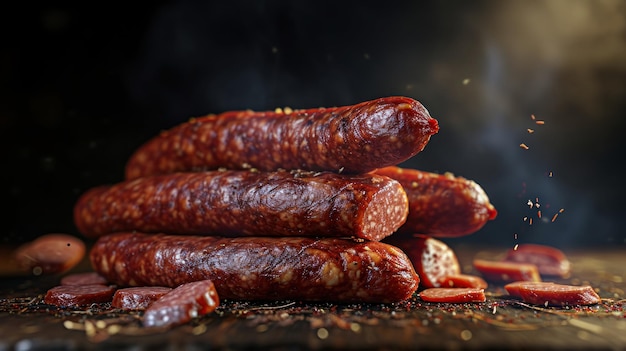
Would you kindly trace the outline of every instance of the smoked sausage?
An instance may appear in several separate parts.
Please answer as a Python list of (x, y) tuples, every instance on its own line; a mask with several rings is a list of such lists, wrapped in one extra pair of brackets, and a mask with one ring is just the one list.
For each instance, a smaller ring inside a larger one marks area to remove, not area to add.
[(435, 237), (457, 237), (471, 234), (479, 230), (490, 220), (496, 219), (497, 212), (482, 187), (475, 182), (462, 177), (456, 177), (450, 173), (440, 174), (413, 169), (392, 166), (375, 170), (375, 174), (387, 176), (400, 182), (406, 191), (409, 202), (409, 213), (406, 223), (398, 229), (398, 233), (405, 234), (419, 233)]
[(438, 123), (421, 103), (408, 97), (386, 97), (349, 106), (340, 107), (261, 112), (245, 111), (235, 111), (196, 118), (163, 132), (138, 148), (130, 157), (126, 165), (125, 174), (127, 180), (151, 175), (185, 171), (211, 170), (221, 168), (233, 169), (254, 168), (263, 171), (302, 169), (317, 171), (341, 171), (345, 173), (365, 173), (381, 167), (394, 165), (406, 160), (423, 150), (432, 135), (438, 132)]
[(334, 238), (223, 237), (128, 233), (117, 233), (100, 237), (90, 251), (90, 258), (93, 268), (110, 281), (123, 286), (163, 286), (174, 287), (194, 281), (210, 280), (214, 283), (220, 298), (248, 300), (286, 300), (384, 303), (401, 301), (409, 298), (418, 288), (419, 278), (407, 256), (399, 248), (379, 242), (357, 241)]
[(349, 176), (328, 172), (321, 173), (280, 171), (276, 172), (231, 171), (218, 171), (179, 173), (146, 177), (107, 186), (96, 187), (83, 194), (75, 206), (74, 215), (75, 223), (81, 233), (89, 237), (96, 237), (107, 233), (123, 231), (160, 232), (176, 234), (235, 236), (267, 235), (274, 236), (351, 236), (371, 240), (379, 240), (393, 233), (406, 219), (408, 204), (405, 191), (398, 182), (387, 177), (369, 174)]

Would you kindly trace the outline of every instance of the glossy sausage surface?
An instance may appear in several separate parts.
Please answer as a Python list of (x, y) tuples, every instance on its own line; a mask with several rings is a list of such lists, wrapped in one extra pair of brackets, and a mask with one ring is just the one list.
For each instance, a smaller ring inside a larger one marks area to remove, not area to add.
[(397, 164), (408, 159), (423, 150), (432, 135), (438, 132), (438, 123), (418, 101), (405, 97), (387, 97), (348, 106), (326, 108), (304, 109), (276, 112), (235, 111), (196, 118), (165, 131), (140, 146), (128, 160), (125, 172), (127, 179), (174, 172), (208, 170), (221, 168), (234, 169), (253, 168), (264, 171), (300, 169), (318, 171), (330, 171), (348, 173), (363, 173), (382, 167)]

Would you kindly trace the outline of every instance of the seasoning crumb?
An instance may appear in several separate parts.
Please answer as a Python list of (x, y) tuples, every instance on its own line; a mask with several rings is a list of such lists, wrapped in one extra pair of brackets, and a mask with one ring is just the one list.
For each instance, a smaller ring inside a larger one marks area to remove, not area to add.
[(538, 125), (544, 125), (545, 123), (546, 122), (542, 120), (538, 120), (534, 122)]
[(530, 128), (529, 129), (528, 127), (527, 132), (530, 134), (534, 133), (534, 130)]
[(529, 148), (526, 144), (522, 143), (521, 142), (520, 147), (523, 149), (528, 150)]

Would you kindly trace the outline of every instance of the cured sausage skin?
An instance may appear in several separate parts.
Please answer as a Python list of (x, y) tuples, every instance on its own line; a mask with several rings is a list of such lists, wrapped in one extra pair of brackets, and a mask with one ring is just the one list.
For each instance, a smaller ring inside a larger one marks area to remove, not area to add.
[(418, 288), (419, 278), (407, 256), (399, 248), (379, 242), (356, 242), (351, 240), (331, 238), (300, 238), (242, 237), (232, 238), (130, 233), (116, 233), (99, 238), (90, 252), (91, 262), (95, 270), (111, 281), (123, 286), (163, 286), (176, 287), (185, 283), (207, 279), (213, 281), (220, 298), (248, 300), (277, 300), (290, 299), (308, 301), (369, 302), (379, 303), (401, 301), (410, 297)]
[(127, 180), (150, 175), (186, 171), (208, 170), (222, 168), (234, 169), (253, 168), (264, 171), (303, 169), (317, 171), (342, 171), (346, 173), (365, 173), (377, 168), (397, 164), (406, 160), (423, 150), (432, 135), (438, 132), (438, 123), (419, 102), (407, 97), (387, 97), (350, 106), (295, 110), (289, 113), (273, 111), (269, 112), (235, 111), (195, 118), (162, 133), (139, 147), (127, 162), (125, 173)]
[(449, 173), (439, 174), (412, 169), (407, 169), (394, 166), (377, 169), (374, 174), (387, 176), (400, 182), (407, 193), (409, 204), (409, 214), (406, 222), (397, 232), (407, 234), (419, 233), (435, 237), (456, 237), (471, 234), (479, 230), (490, 220), (495, 219), (497, 211), (490, 201), (484, 190), (476, 182), (460, 177), (456, 177)]
[(75, 206), (74, 216), (76, 227), (86, 236), (94, 237), (108, 233), (122, 231), (161, 232), (172, 234), (238, 236), (262, 235), (267, 236), (351, 236), (372, 240), (379, 240), (393, 233), (406, 219), (408, 204), (405, 191), (397, 181), (378, 175), (347, 176), (334, 173), (290, 172), (213, 171), (168, 174), (127, 181), (112, 186), (94, 188), (83, 195)]

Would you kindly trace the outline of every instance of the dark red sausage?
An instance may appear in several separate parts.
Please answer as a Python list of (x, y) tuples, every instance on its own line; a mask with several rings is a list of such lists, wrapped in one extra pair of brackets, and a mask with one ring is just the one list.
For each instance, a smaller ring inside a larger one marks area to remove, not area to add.
[(480, 259), (476, 259), (472, 262), (474, 267), (488, 281), (499, 283), (508, 283), (516, 281), (542, 281), (536, 265), (516, 262), (495, 261)]
[(486, 289), (488, 286), (487, 282), (482, 278), (478, 276), (465, 274), (458, 274), (454, 275), (447, 275), (438, 280), (441, 287), (452, 288), (475, 288)]
[(145, 309), (155, 301), (171, 291), (173, 288), (165, 287), (130, 287), (116, 290), (113, 296), (112, 307), (127, 310), (141, 310)]
[(155, 327), (172, 326), (186, 323), (192, 319), (212, 312), (219, 306), (219, 297), (213, 283), (209, 280), (203, 280), (184, 284), (179, 286), (161, 297), (147, 308), (143, 316), (143, 325), (149, 327)]
[(65, 276), (61, 279), (61, 285), (91, 285), (96, 284), (105, 285), (108, 283), (104, 277), (99, 274), (95, 272), (86, 272), (82, 273), (76, 273)]
[(112, 186), (95, 188), (83, 195), (75, 206), (74, 217), (77, 228), (85, 235), (92, 237), (119, 231), (161, 232), (176, 234), (236, 236), (262, 235), (267, 236), (351, 236), (372, 240), (379, 240), (393, 233), (406, 219), (408, 204), (405, 191), (397, 181), (381, 176), (369, 174), (358, 176), (339, 175), (334, 173), (289, 172), (213, 171), (207, 172), (169, 174), (126, 181)]
[(570, 262), (562, 251), (556, 248), (550, 246), (535, 244), (520, 244), (515, 248), (508, 250), (504, 261), (527, 263), (535, 264), (538, 268), (540, 274), (547, 276), (555, 276), (563, 278), (567, 278), (570, 274), (571, 267)]
[(486, 297), (482, 288), (429, 288), (420, 292), (419, 295), (422, 300), (427, 302), (446, 303), (461, 303), (482, 302), (486, 302)]
[(577, 286), (561, 284), (546, 284), (524, 283), (516, 286), (517, 292), (524, 302), (536, 305), (553, 306), (563, 306), (586, 305), (590, 305), (599, 303), (601, 299), (591, 286)]
[(432, 135), (438, 132), (438, 123), (419, 102), (407, 97), (387, 97), (350, 106), (296, 110), (289, 113), (275, 112), (236, 111), (196, 118), (162, 133), (141, 146), (130, 158), (126, 166), (126, 179), (132, 179), (149, 175), (186, 171), (208, 170), (222, 168), (239, 169), (252, 167), (264, 171), (302, 169), (317, 171), (342, 171), (346, 173), (363, 173), (382, 167), (397, 164), (408, 159), (423, 150)]
[(48, 290), (44, 298), (44, 303), (63, 307), (67, 307), (89, 305), (95, 303), (101, 303), (110, 302), (114, 293), (114, 287), (97, 284), (91, 285), (66, 285), (58, 286)]
[(461, 274), (461, 269), (456, 254), (450, 247), (440, 240), (424, 235), (415, 235), (411, 237), (398, 237), (394, 235), (385, 239), (386, 242), (399, 248), (406, 253), (412, 262), (421, 280), (421, 287), (429, 288), (434, 287), (439, 287), (441, 279), (446, 276)]
[(358, 302), (393, 302), (408, 299), (418, 287), (419, 278), (407, 256), (398, 248), (379, 242), (356, 242), (352, 240), (329, 238), (299, 238), (244, 237), (232, 238), (124, 233), (101, 236), (93, 247), (90, 256), (93, 267), (108, 279), (122, 286), (164, 286), (175, 287), (185, 283), (207, 279), (213, 281), (221, 298), (251, 300), (283, 300), (287, 299), (317, 301)]
[(15, 253), (15, 257), (19, 265), (25, 270), (30, 271), (35, 275), (44, 274), (52, 274), (65, 272), (77, 265), (84, 257), (86, 250), (85, 245), (82, 240), (70, 235), (57, 233), (43, 235), (28, 243), (24, 244), (17, 249)]
[(456, 177), (449, 173), (439, 174), (412, 169), (408, 169), (392, 166), (376, 170), (375, 174), (383, 175), (399, 181), (403, 186), (407, 194), (409, 202), (409, 214), (406, 222), (398, 231), (399, 233), (410, 234), (418, 233), (438, 237), (456, 237), (471, 234), (479, 230), (490, 220), (495, 219), (497, 211), (490, 201), (484, 190), (475, 182), (461, 177)]

